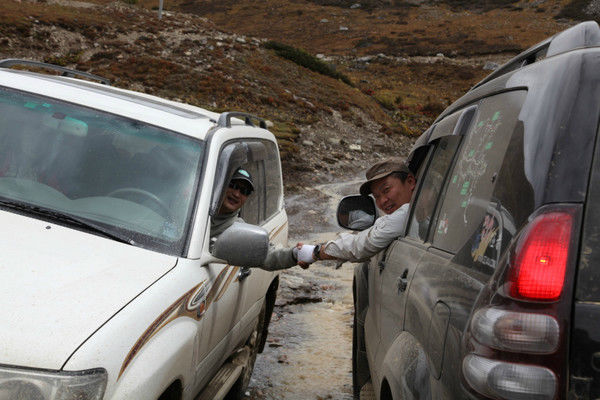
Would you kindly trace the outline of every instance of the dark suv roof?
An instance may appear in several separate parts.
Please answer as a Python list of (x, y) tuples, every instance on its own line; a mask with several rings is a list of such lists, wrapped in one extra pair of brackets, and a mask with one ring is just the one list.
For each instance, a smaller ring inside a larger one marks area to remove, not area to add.
[[(535, 191), (535, 206), (558, 202), (583, 202), (585, 197), (599, 116), (600, 88), (598, 74), (600, 67), (600, 28), (596, 22), (584, 22), (562, 32), (534, 46), (517, 56), (479, 83), (449, 107), (436, 120), (436, 124), (452, 113), (469, 105), (477, 103), (480, 99), (511, 90), (525, 89), (529, 92), (519, 118), (524, 124), (525, 172)], [(415, 147), (426, 144), (431, 128), (419, 140)]]

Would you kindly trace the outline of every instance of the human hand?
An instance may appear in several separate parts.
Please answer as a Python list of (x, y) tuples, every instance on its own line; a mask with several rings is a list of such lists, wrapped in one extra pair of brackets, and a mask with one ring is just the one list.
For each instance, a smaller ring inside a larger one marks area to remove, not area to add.
[(314, 262), (313, 254), (315, 246), (313, 245), (303, 245), (299, 248), (298, 255), (298, 261), (300, 261), (310, 263)]
[(315, 246), (313, 245), (305, 245), (300, 242), (296, 246), (295, 251), (297, 248), (297, 255), (298, 265), (304, 269), (308, 268), (310, 264), (314, 262), (313, 254)]
[(296, 260), (297, 264), (298, 265), (302, 267), (303, 269), (307, 269), (309, 266), (310, 265), (302, 261), (298, 261), (298, 253), (303, 244), (301, 243), (297, 243), (297, 244), (292, 250), (294, 259)]
[(296, 244), (296, 245), (293, 249), (293, 253), (295, 260), (296, 258), (297, 263), (300, 267), (304, 269), (308, 269), (310, 264), (303, 261), (298, 261), (298, 253), (301, 248), (302, 248), (303, 244), (304, 243), (300, 242)]

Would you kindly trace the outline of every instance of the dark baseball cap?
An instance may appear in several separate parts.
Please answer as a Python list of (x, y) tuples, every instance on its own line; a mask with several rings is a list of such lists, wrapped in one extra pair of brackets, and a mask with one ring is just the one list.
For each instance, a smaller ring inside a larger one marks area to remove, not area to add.
[(251, 189), (254, 190), (254, 187), (252, 177), (250, 173), (246, 170), (242, 168), (238, 168), (234, 173), (231, 179), (231, 181), (237, 180), (241, 180), (247, 182), (250, 186)]
[(371, 184), (377, 180), (385, 177), (394, 172), (404, 172), (411, 175), (412, 173), (403, 159), (396, 157), (392, 157), (377, 163), (367, 170), (366, 175), (367, 181), (361, 185), (360, 190), (361, 195), (368, 196), (371, 192)]

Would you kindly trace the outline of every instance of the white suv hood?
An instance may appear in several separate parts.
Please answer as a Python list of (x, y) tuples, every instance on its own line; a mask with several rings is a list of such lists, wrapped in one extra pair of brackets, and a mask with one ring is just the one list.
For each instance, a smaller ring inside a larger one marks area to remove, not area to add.
[(159, 278), (176, 264), (176, 258), (138, 248), (76, 230), (6, 212), (0, 212), (0, 312), (0, 364), (4, 364), (51, 369), (60, 369), (67, 359), (88, 337), (137, 295)]

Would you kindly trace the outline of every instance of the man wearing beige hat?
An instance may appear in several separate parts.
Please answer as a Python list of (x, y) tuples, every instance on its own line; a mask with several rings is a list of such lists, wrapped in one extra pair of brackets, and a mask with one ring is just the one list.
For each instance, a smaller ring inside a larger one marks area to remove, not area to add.
[[(322, 259), (335, 259), (345, 261), (358, 262), (365, 261), (375, 254), (384, 249), (395, 239), (403, 234), (408, 216), (409, 203), (416, 185), (416, 178), (401, 158), (389, 158), (373, 165), (366, 173), (366, 182), (361, 185), (360, 192), (363, 196), (373, 195), (377, 206), (385, 215), (377, 219), (372, 227), (356, 234), (350, 233), (341, 233), (337, 239), (326, 243), (314, 246), (304, 245), (299, 252), (298, 261), (305, 264)], [(308, 250), (312, 249), (312, 255)]]

